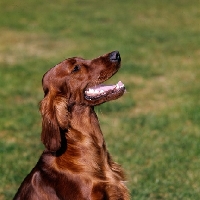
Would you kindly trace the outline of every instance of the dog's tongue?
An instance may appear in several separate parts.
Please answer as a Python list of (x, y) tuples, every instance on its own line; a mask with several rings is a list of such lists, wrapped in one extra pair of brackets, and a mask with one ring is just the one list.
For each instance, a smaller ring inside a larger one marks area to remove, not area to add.
[(121, 87), (124, 87), (124, 84), (120, 81), (115, 85), (105, 85), (101, 84), (103, 85), (98, 85), (98, 86), (91, 88), (94, 89), (101, 90), (101, 89), (105, 91), (112, 90), (116, 88), (117, 89)]
[(120, 80), (116, 85), (101, 85), (103, 84), (93, 87), (89, 88), (85, 93), (86, 93), (86, 95), (90, 96), (94, 96), (98, 94), (102, 94), (108, 91), (116, 89), (117, 90), (125, 86), (124, 85)]

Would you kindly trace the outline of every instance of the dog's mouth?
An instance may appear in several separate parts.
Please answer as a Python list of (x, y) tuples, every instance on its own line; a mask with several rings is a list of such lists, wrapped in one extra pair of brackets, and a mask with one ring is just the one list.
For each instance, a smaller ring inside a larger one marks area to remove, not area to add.
[(101, 84), (96, 86), (87, 88), (85, 91), (85, 98), (88, 100), (95, 100), (99, 99), (103, 97), (109, 97), (113, 96), (113, 99), (115, 95), (117, 97), (123, 95), (125, 88), (124, 84), (120, 81), (117, 84), (113, 85), (105, 85)]

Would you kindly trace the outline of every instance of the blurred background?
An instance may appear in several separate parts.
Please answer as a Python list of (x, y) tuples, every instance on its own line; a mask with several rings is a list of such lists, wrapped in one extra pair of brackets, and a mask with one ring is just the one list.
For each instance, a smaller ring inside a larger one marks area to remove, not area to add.
[(115, 83), (120, 80), (125, 84), (127, 91), (124, 96), (115, 101), (104, 104), (96, 108), (108, 148), (115, 161), (121, 164), (127, 173), (127, 182), (132, 198), (140, 200), (147, 199), (153, 200), (158, 199), (200, 199), (200, 139), (200, 8), (200, 0), (161, 0), (126, 0), (122, 1), (116, 0), (87, 1), (69, 0), (25, 0), (0, 0), (0, 181), (0, 200), (11, 200), (23, 179), (35, 165), (44, 148), (40, 140), (41, 126), (41, 118), (37, 104), (42, 100), (43, 94), (41, 83), (42, 76), (47, 70), (66, 58), (76, 56), (91, 59), (113, 50), (119, 50), (122, 58), (122, 69), (109, 81)]

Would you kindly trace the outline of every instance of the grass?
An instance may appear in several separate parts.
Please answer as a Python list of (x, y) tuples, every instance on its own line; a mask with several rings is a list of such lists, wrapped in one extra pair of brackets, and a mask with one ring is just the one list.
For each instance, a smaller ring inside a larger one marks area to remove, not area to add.
[(199, 141), (200, 123), (200, 86), (199, 82), (200, 72), (200, 58), (199, 15), (200, 2), (196, 0), (169, 1), (143, 0), (107, 1), (103, 0), (96, 2), (90, 0), (82, 2), (76, 0), (40, 1), (27, 0), (25, 3), (21, 1), (1, 0), (0, 5), (0, 121), (0, 200), (12, 199), (19, 185), (27, 173), (32, 169), (43, 149), (40, 139), (41, 125), (41, 118), (38, 109), (38, 103), (43, 97), (41, 82), (42, 76), (48, 69), (67, 57), (81, 56), (89, 59), (116, 49), (120, 51), (122, 58), (122, 68), (109, 82), (116, 82), (121, 79), (126, 85), (127, 93), (118, 100), (104, 104), (96, 108), (109, 150), (117, 162), (121, 163), (127, 173), (128, 183), (132, 199), (144, 200), (167, 199), (171, 200), (200, 199), (200, 174), (199, 170), (200, 162), (200, 146)]

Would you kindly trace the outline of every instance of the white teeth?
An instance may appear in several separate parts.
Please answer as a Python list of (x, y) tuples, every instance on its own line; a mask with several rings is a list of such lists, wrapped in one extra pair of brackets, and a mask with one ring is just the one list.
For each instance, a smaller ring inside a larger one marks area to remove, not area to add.
[(124, 88), (124, 84), (120, 81), (115, 85), (107, 85), (105, 86), (101, 85), (95, 88), (88, 88), (88, 90), (84, 92), (88, 95), (91, 96), (100, 95), (98, 94), (102, 95), (106, 94), (106, 93), (115, 89), (116, 90), (120, 90), (118, 89)]
[(88, 94), (92, 94), (93, 92), (93, 94), (102, 93), (105, 91), (103, 90), (99, 90), (101, 91), (92, 89), (89, 88), (89, 90), (85, 92)]
[(116, 89), (119, 89), (124, 87), (124, 85), (120, 80), (116, 85)]

